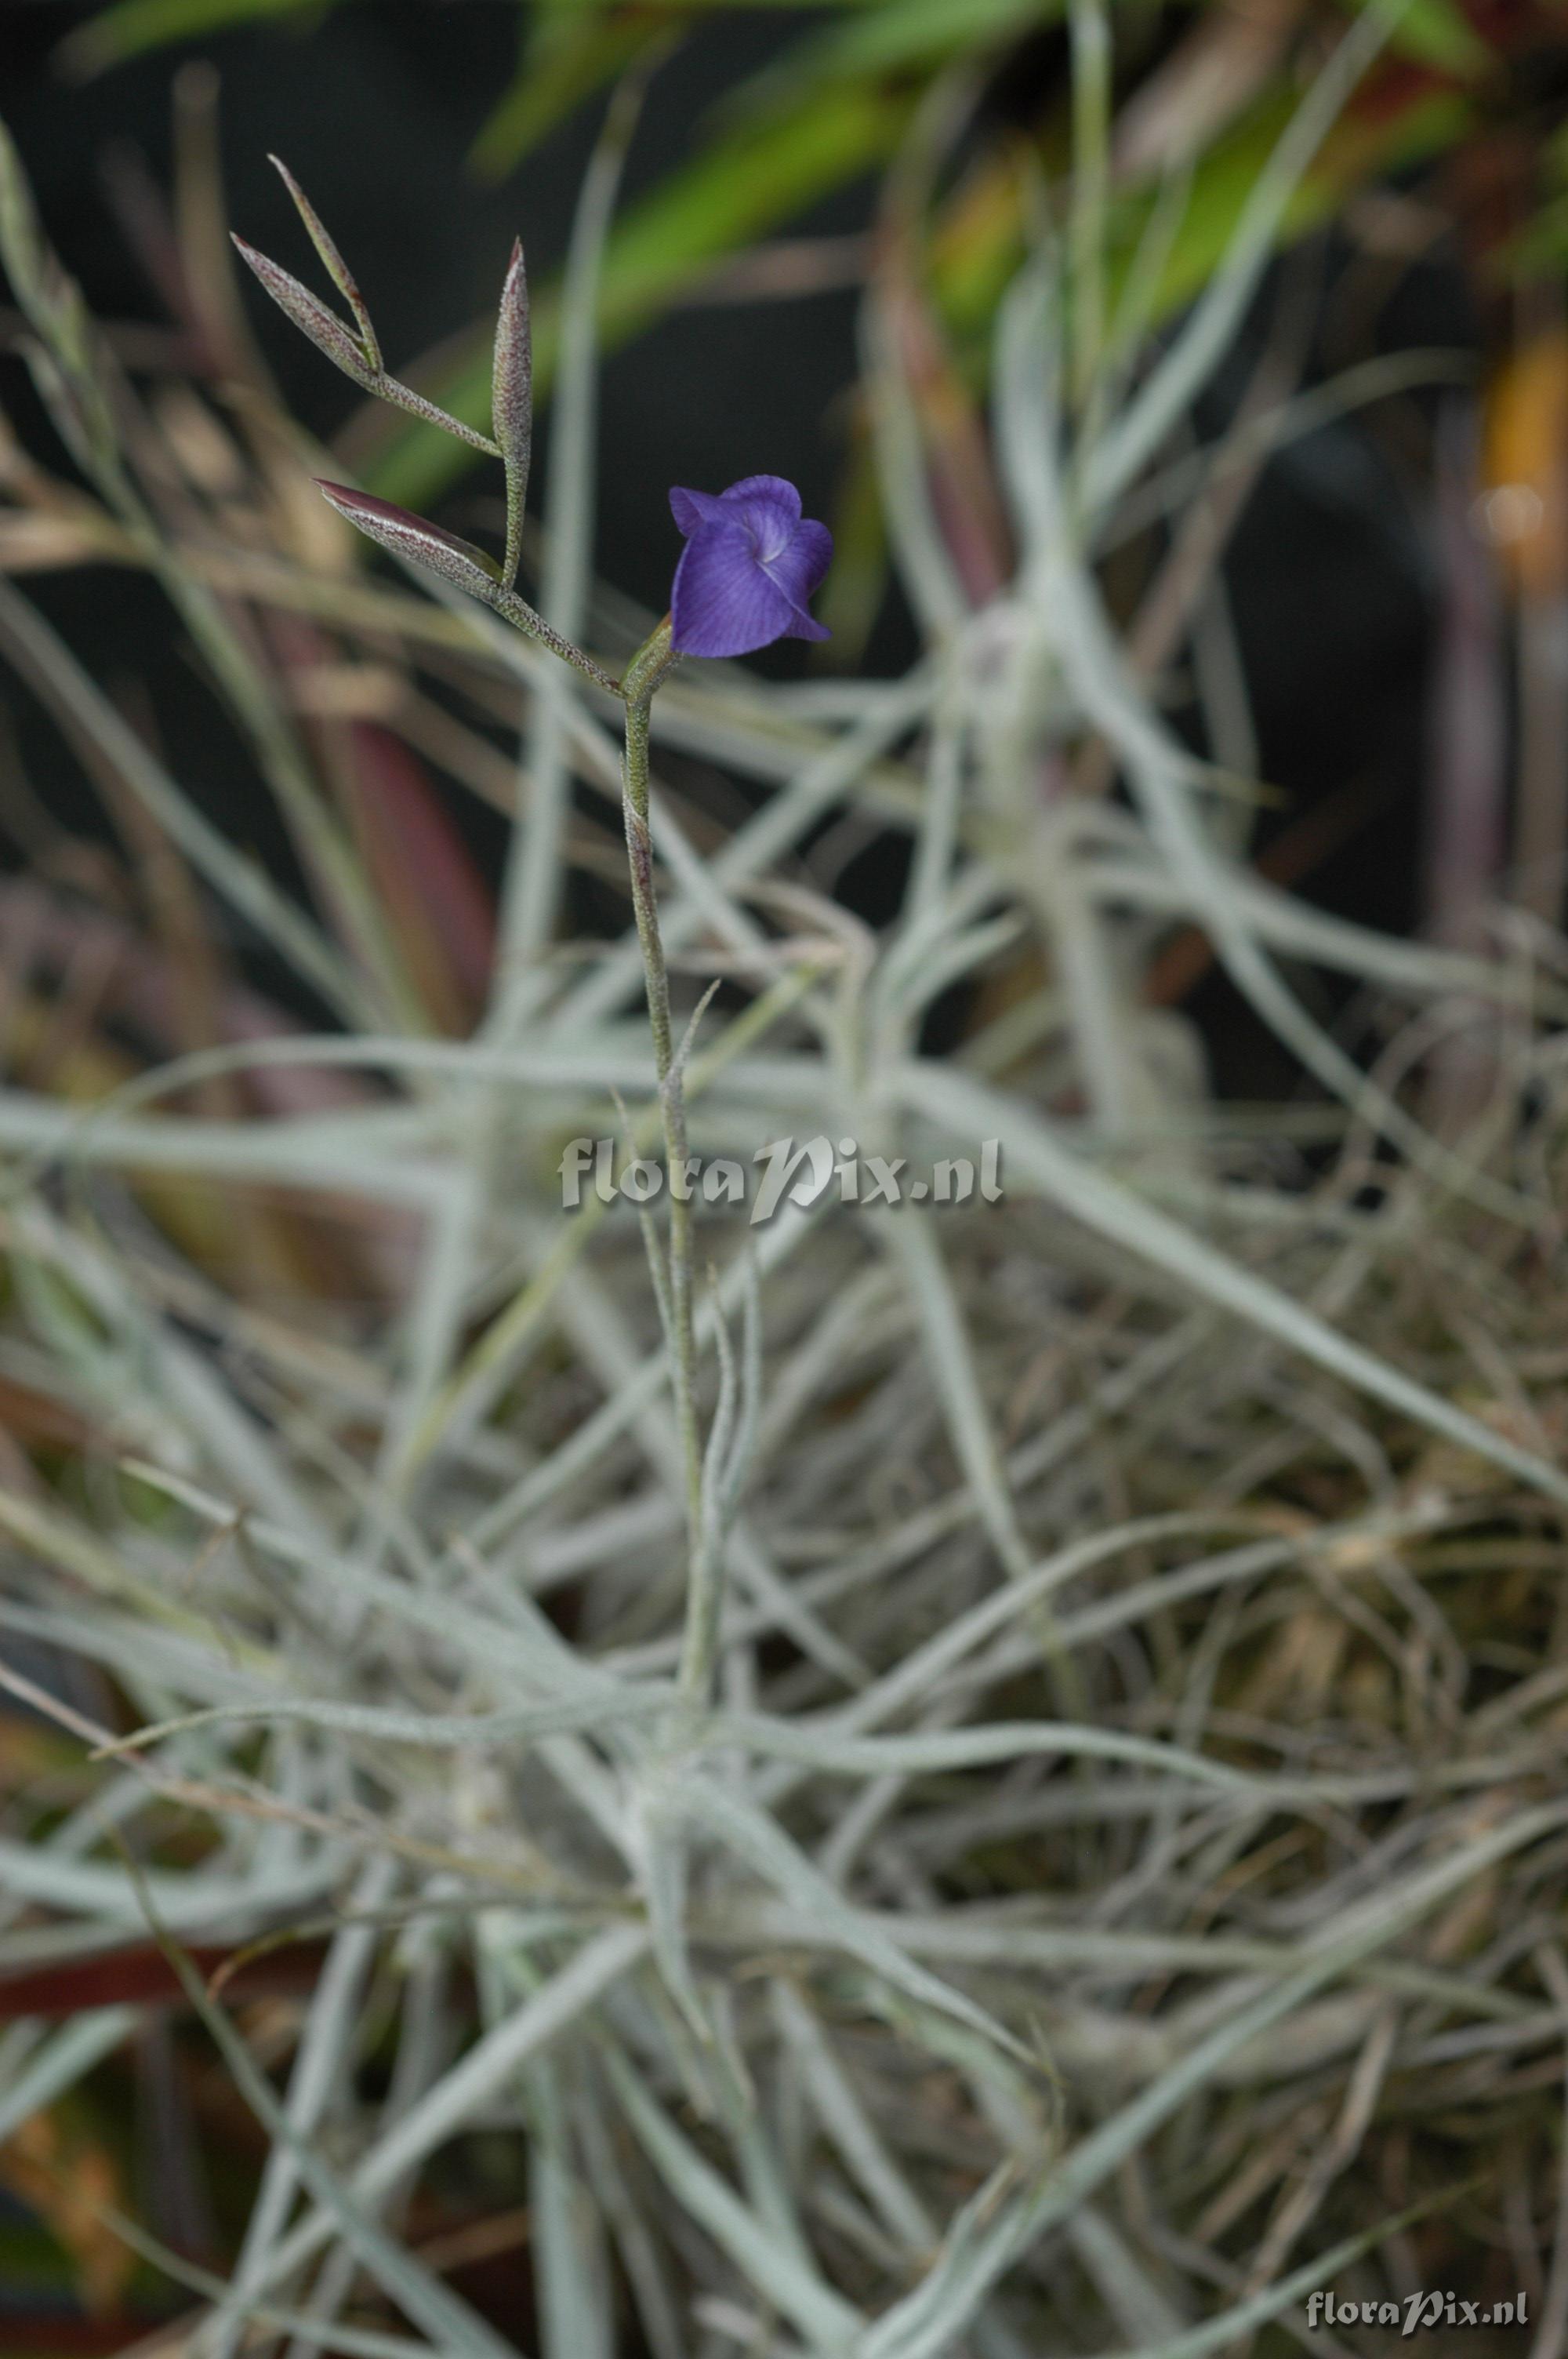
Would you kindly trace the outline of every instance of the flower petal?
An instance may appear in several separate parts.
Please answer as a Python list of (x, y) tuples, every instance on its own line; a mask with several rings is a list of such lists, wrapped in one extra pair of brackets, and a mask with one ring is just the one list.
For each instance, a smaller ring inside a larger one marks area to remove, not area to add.
[(826, 641), (831, 637), (831, 632), (803, 608), (792, 608), (792, 618), (787, 627), (781, 635), (810, 641)]
[(671, 509), (680, 532), (688, 538), (703, 525), (728, 525), (734, 522), (733, 513), (725, 507), (724, 496), (677, 487), (671, 490), (669, 495)]
[(833, 537), (826, 526), (814, 520), (802, 520), (795, 527), (788, 545), (778, 556), (761, 558), (762, 568), (796, 607), (804, 609), (826, 574), (833, 551)]
[(802, 513), (802, 499), (797, 488), (788, 480), (766, 473), (741, 479), (727, 488), (720, 496), (725, 503), (760, 502), (771, 510), (783, 515), (792, 526), (799, 522)]
[(757, 564), (748, 533), (741, 524), (727, 522), (721, 525), (703, 524), (692, 535), (676, 570), (672, 594), (673, 645), (679, 653), (710, 658), (731, 657), (752, 652), (785, 635), (799, 635), (800, 610)]

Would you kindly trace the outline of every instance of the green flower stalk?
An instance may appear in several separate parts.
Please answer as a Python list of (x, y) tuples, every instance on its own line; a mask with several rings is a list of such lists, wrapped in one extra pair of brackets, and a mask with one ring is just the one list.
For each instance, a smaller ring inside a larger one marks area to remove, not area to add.
[(681, 1682), (687, 1698), (706, 1702), (711, 1684), (718, 1628), (718, 1572), (704, 1540), (702, 1442), (697, 1407), (691, 1203), (687, 1171), (687, 1145), (681, 1062), (675, 1047), (667, 975), (654, 888), (650, 818), (649, 751), (652, 696), (678, 660), (667, 615), (629, 663), (622, 686), (625, 702), (623, 808), (633, 909), (643, 965), (665, 1144), (669, 1227), (668, 1327), (684, 1468), (688, 1551), (688, 1607), (683, 1647)]

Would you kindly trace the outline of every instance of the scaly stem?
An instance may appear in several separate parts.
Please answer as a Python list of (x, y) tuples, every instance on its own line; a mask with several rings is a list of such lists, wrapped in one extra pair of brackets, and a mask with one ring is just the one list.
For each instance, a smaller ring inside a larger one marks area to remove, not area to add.
[(676, 1057), (668, 984), (654, 884), (649, 810), (649, 733), (652, 695), (676, 662), (667, 617), (630, 662), (622, 686), (625, 706), (624, 807), (633, 903), (645, 975), (647, 1001), (659, 1088), (669, 1212), (669, 1300), (673, 1375), (685, 1474), (688, 1560), (687, 1616), (679, 1680), (686, 1699), (700, 1706), (708, 1700), (717, 1652), (720, 1567), (704, 1532), (702, 1448), (696, 1396), (692, 1230), (683, 1080)]
[(558, 632), (515, 592), (506, 590), (499, 583), (474, 591), (500, 614), (525, 635), (535, 638), (610, 695), (620, 696), (627, 692), (622, 685), (574, 643)]

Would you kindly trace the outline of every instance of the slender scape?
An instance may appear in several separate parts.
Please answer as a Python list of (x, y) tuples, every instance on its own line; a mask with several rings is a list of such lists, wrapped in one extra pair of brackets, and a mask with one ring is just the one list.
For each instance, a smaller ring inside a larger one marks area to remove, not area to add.
[(654, 890), (649, 804), (649, 744), (652, 695), (677, 660), (668, 616), (631, 659), (622, 684), (625, 710), (623, 805), (633, 903), (644, 971), (665, 1155), (669, 1227), (668, 1333), (683, 1456), (688, 1545), (688, 1605), (682, 1660), (681, 1688), (691, 1701), (706, 1701), (711, 1680), (717, 1628), (717, 1569), (704, 1534), (702, 1449), (697, 1408), (690, 1190), (686, 1179), (687, 1147), (681, 1060), (676, 1052), (665, 962)]
[(653, 1276), (668, 1348), (682, 1448), (687, 1537), (687, 1591), (680, 1680), (684, 1703), (700, 1712), (710, 1700), (718, 1658), (725, 1533), (738, 1497), (746, 1453), (737, 1432), (735, 1369), (726, 1336), (719, 1334), (720, 1395), (705, 1456), (697, 1401), (692, 1225), (683, 1070), (691, 1034), (676, 1047), (655, 895), (650, 821), (649, 741), (652, 697), (683, 654), (722, 658), (749, 652), (781, 636), (826, 637), (806, 608), (832, 554), (827, 528), (805, 517), (795, 487), (775, 476), (749, 476), (719, 495), (676, 489), (670, 503), (687, 544), (672, 588), (672, 608), (617, 679), (541, 616), (515, 590), (532, 447), (532, 363), (528, 289), (521, 242), (514, 243), (500, 301), (492, 364), (492, 440), (439, 408), (388, 374), (367, 308), (341, 255), (292, 174), (273, 158), (325, 269), (352, 316), (352, 328), (288, 273), (235, 236), (234, 245), (265, 290), (308, 338), (359, 386), (503, 462), (506, 482), (506, 538), (502, 561), (428, 520), (355, 488), (322, 481), (318, 485), (336, 510), (375, 543), (472, 595), (624, 704), (623, 805), (633, 905), (644, 972), (665, 1156), (669, 1229), (667, 1266), (651, 1244)]

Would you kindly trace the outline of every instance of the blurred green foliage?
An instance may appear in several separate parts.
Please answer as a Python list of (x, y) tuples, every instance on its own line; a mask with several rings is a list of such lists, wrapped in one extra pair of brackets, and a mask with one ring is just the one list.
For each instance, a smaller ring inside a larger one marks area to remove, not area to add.
[(206, 38), (241, 25), (271, 18), (319, 16), (335, 0), (115, 0), (114, 4), (62, 46), (62, 58), (72, 70), (84, 74), (101, 70), (150, 49), (184, 39)]

